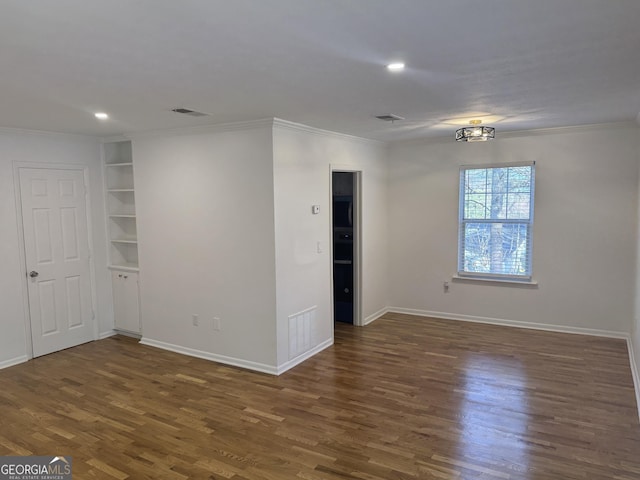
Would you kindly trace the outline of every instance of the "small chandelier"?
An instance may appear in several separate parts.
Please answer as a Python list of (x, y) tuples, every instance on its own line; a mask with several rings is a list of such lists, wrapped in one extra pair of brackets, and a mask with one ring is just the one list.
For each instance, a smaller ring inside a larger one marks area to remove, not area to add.
[(481, 141), (486, 141), (495, 138), (495, 128), (486, 126), (481, 126), (481, 120), (471, 120), (470, 122), (471, 126), (461, 128), (456, 131), (456, 141), (474, 142)]

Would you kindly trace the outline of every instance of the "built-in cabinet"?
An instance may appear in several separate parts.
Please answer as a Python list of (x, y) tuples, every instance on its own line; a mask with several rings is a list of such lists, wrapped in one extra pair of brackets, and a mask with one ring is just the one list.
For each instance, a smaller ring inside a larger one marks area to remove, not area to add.
[(138, 273), (127, 271), (112, 270), (112, 282), (114, 306), (115, 329), (133, 333), (141, 333), (139, 302)]
[(114, 300), (115, 328), (132, 333), (141, 333), (139, 308), (138, 263), (138, 247), (132, 145), (130, 140), (103, 143), (104, 169), (109, 242), (109, 267), (112, 271), (112, 284)]

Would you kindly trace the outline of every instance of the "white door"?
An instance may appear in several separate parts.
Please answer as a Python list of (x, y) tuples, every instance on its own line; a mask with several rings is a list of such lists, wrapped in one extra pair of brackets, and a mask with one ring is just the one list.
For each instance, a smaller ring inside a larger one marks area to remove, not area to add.
[(34, 357), (43, 355), (93, 340), (94, 333), (89, 262), (89, 249), (84, 176), (83, 170), (20, 168), (19, 172), (30, 316), (33, 350)]

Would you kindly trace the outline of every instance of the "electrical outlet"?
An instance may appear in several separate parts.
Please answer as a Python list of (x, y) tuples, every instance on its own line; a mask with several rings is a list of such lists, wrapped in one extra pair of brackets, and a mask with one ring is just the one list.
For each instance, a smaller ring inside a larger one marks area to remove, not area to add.
[(192, 322), (193, 326), (198, 326), (199, 324), (199, 318), (197, 314), (193, 314), (192, 317)]
[(221, 329), (221, 319), (218, 317), (214, 317), (213, 320), (213, 330), (216, 331), (220, 331)]

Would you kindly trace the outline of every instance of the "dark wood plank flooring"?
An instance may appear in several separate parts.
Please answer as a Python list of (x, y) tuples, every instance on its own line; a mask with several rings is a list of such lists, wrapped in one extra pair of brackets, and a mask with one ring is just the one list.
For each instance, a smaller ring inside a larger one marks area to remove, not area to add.
[(60, 352), (0, 371), (0, 455), (72, 455), (75, 479), (231, 479), (235, 480), (328, 479), (492, 479), (625, 480), (640, 479), (640, 428), (625, 341), (388, 314), (364, 329), (337, 324), (334, 346), (277, 378), (139, 345), (127, 337), (115, 337)]

